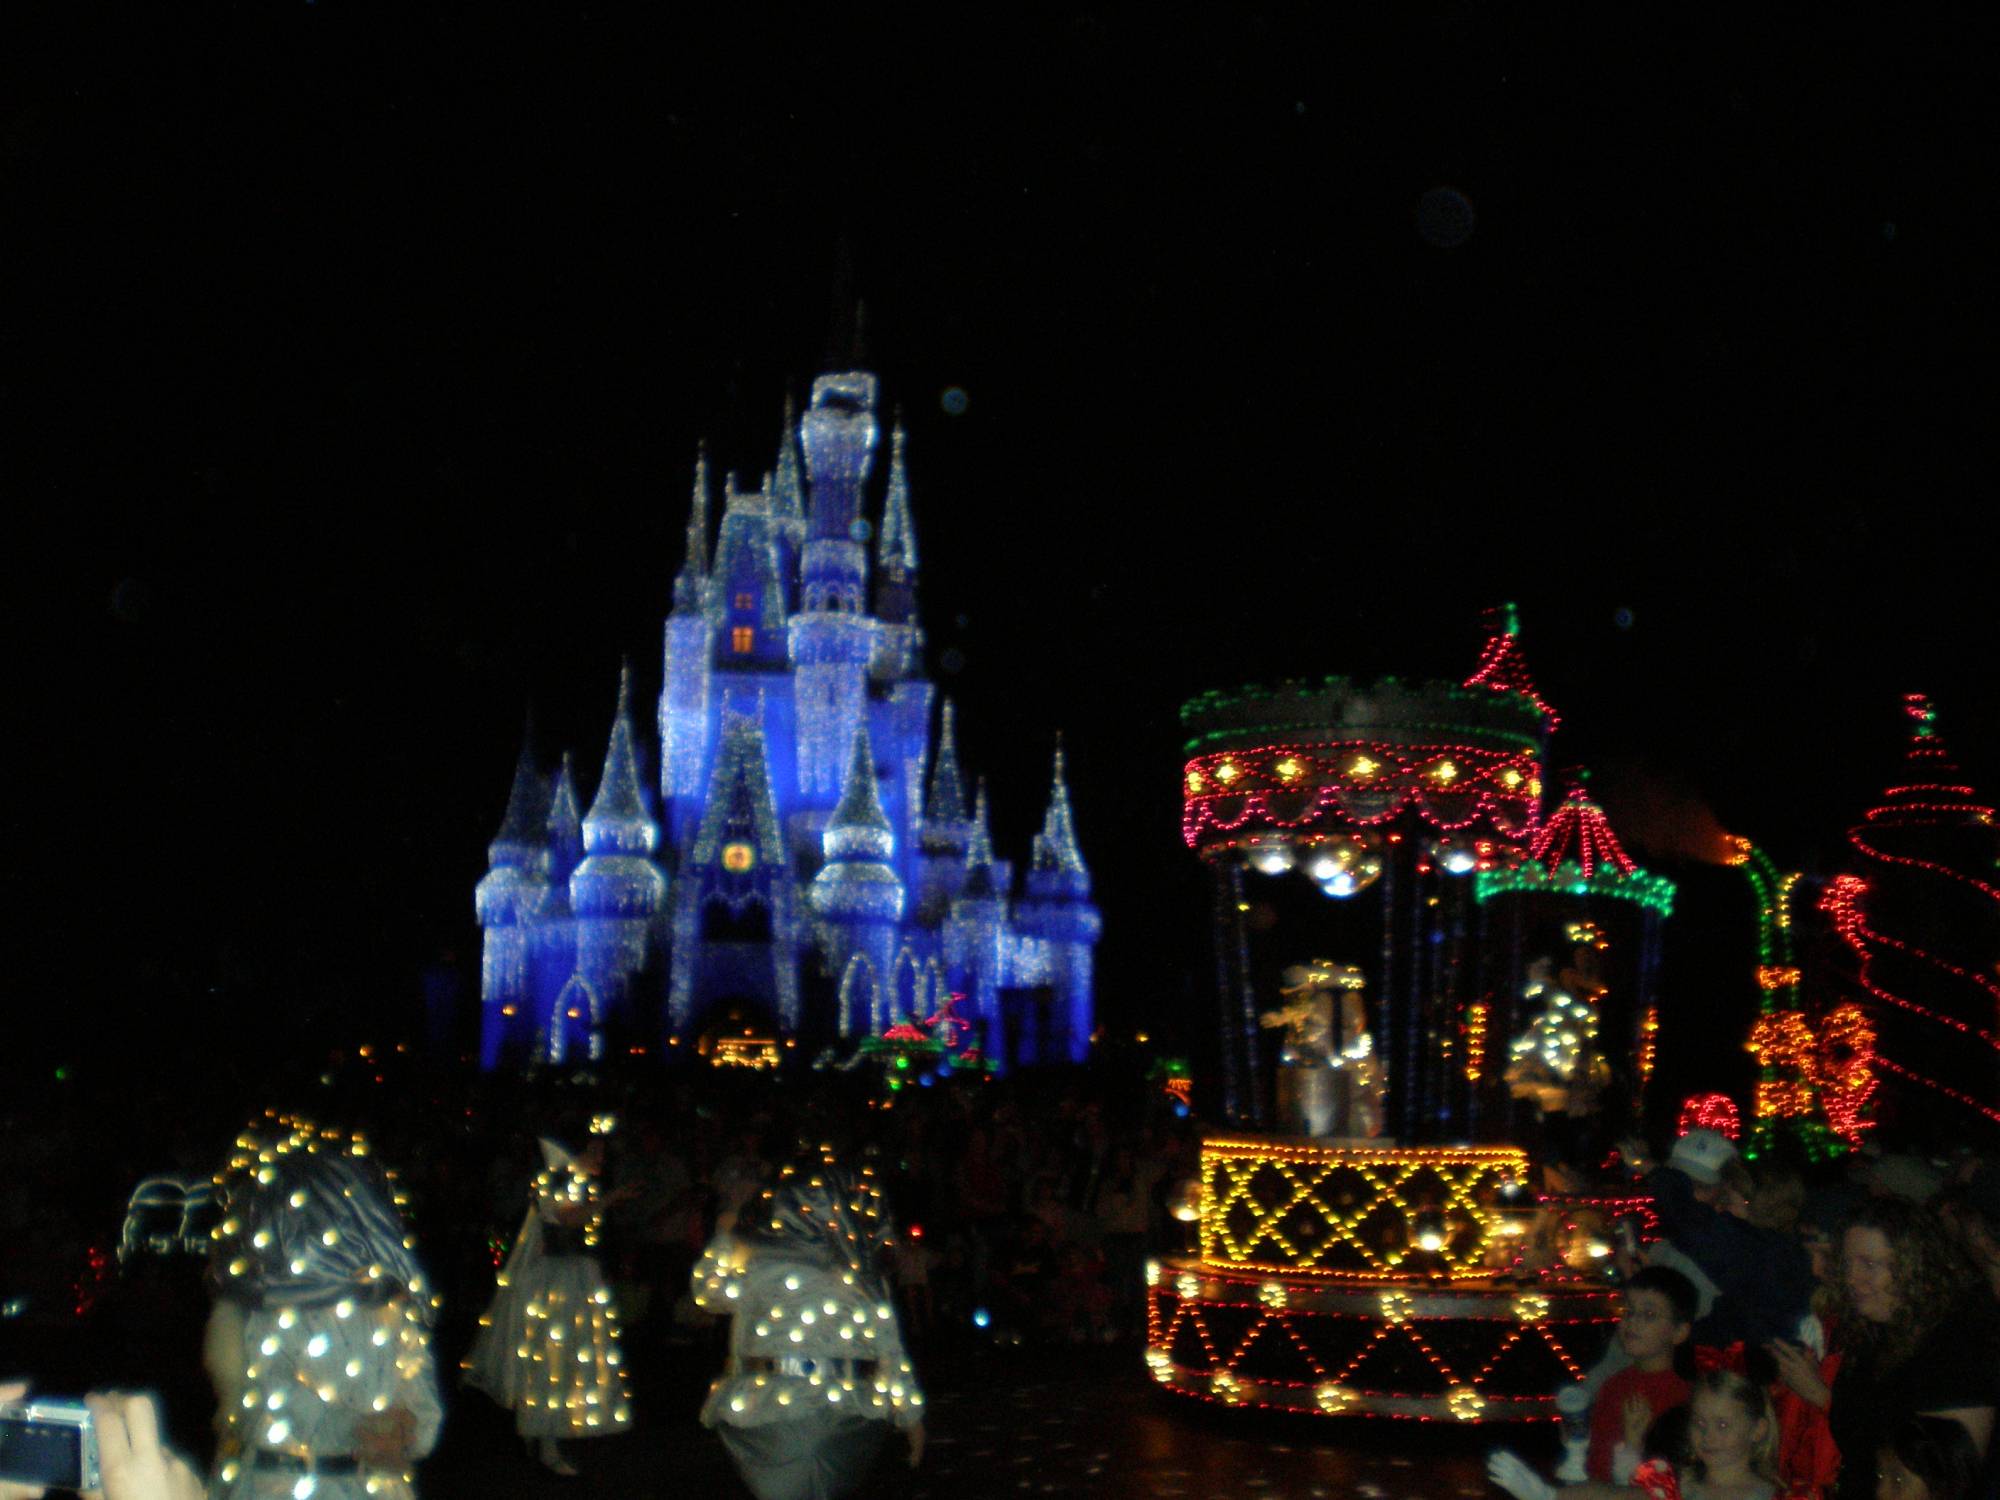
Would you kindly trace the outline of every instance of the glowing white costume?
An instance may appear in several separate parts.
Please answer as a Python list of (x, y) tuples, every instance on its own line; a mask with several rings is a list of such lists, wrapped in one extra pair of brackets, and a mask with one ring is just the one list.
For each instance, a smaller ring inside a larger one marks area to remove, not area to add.
[(558, 1146), (546, 1140), (541, 1143), (547, 1167), (534, 1181), (529, 1209), (465, 1366), (466, 1381), (516, 1413), (517, 1431), (526, 1438), (562, 1438), (608, 1435), (626, 1430), (632, 1424), (612, 1293), (593, 1252), (602, 1222), (597, 1181)]
[(745, 1232), (720, 1234), (705, 1251), (692, 1276), (696, 1305), (733, 1318), (728, 1365), (704, 1403), (700, 1420), (720, 1432), (745, 1483), (760, 1500), (830, 1500), (855, 1493), (867, 1479), (888, 1429), (913, 1429), (922, 1423), (924, 1400), (902, 1342), (895, 1309), (876, 1267), (889, 1238), (882, 1199), (864, 1170), (859, 1181), (829, 1162), (817, 1174), (786, 1167), (778, 1186), (745, 1207)]

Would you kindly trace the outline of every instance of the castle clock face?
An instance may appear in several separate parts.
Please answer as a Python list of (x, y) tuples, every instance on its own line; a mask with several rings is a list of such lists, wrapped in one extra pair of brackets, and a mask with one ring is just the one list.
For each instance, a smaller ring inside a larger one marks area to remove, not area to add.
[(741, 873), (751, 870), (756, 862), (755, 850), (749, 843), (733, 842), (724, 846), (721, 856), (721, 862), (724, 869), (732, 873)]

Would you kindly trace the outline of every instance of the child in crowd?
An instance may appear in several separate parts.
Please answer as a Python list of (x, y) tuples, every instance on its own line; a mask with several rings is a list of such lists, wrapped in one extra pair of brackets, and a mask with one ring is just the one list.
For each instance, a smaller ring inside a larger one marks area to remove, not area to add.
[[(1696, 1315), (1697, 1293), (1687, 1278), (1668, 1268), (1650, 1265), (1637, 1271), (1625, 1285), (1625, 1310), (1617, 1332), (1618, 1344), (1631, 1363), (1605, 1380), (1591, 1409), (1590, 1440), (1585, 1466), (1586, 1477), (1601, 1482), (1623, 1479), (1635, 1460), (1646, 1429), (1657, 1415), (1688, 1400), (1689, 1384), (1675, 1371), (1676, 1354), (1689, 1338)], [(1614, 1455), (1621, 1445), (1630, 1452), (1628, 1464), (1618, 1464)]]
[[(1647, 1441), (1652, 1455), (1681, 1455), (1683, 1463), (1669, 1456), (1652, 1456), (1618, 1484), (1594, 1481), (1558, 1489), (1538, 1477), (1510, 1452), (1496, 1452), (1489, 1460), (1488, 1478), (1519, 1500), (1775, 1500), (1775, 1425), (1766, 1391), (1737, 1372), (1718, 1369), (1701, 1376), (1693, 1386), (1691, 1405), (1656, 1423)], [(1686, 1427), (1667, 1436), (1665, 1430), (1684, 1414)]]
[(1679, 1486), (1681, 1500), (1775, 1500), (1776, 1425), (1767, 1391), (1734, 1370), (1715, 1370), (1701, 1376), (1694, 1386), (1690, 1408), (1689, 1441), (1692, 1452), (1691, 1475)]
[(1877, 1453), (1876, 1500), (1971, 1500), (1975, 1492), (1980, 1460), (1970, 1434), (1962, 1424), (1949, 1418), (1916, 1416), (1900, 1427)]
[(1585, 1484), (1556, 1489), (1510, 1452), (1498, 1451), (1489, 1460), (1489, 1479), (1519, 1500), (1549, 1500), (1558, 1494), (1578, 1500), (1625, 1495), (1624, 1485), (1644, 1457), (1647, 1433), (1660, 1415), (1684, 1404), (1691, 1387), (1675, 1370), (1676, 1356), (1691, 1334), (1697, 1301), (1696, 1289), (1684, 1276), (1668, 1268), (1651, 1266), (1638, 1270), (1625, 1286), (1625, 1310), (1614, 1342), (1627, 1362), (1604, 1380), (1591, 1407)]

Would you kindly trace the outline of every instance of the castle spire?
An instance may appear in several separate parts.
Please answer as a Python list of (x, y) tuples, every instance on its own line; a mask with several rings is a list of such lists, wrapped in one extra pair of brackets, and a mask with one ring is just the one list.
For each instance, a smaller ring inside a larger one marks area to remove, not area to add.
[(583, 836), (580, 803), (576, 789), (572, 754), (565, 751), (551, 789), (545, 833), (550, 859), (552, 887), (567, 907), (567, 879), (583, 856)]
[(891, 459), (882, 527), (878, 541), (877, 562), (884, 570), (899, 569), (906, 573), (915, 573), (918, 565), (915, 533), (911, 518), (909, 490), (906, 468), (906, 433), (899, 415), (892, 432)]
[(966, 879), (961, 893), (963, 897), (990, 898), (997, 894), (994, 865), (995, 861), (990, 831), (988, 800), (985, 780), (982, 776), (977, 782), (969, 843), (966, 858)]
[[(489, 859), (496, 864), (503, 862), (503, 857), (519, 852), (530, 858), (543, 847), (547, 814), (547, 784), (535, 764), (532, 745), (533, 737), (532, 714), (524, 734), (502, 823), (489, 848)], [(518, 858), (507, 862), (522, 863)]]
[(797, 443), (797, 418), (792, 396), (788, 391), (784, 399), (781, 437), (771, 482), (768, 486), (773, 514), (782, 520), (803, 525), (804, 503)]
[(865, 718), (857, 723), (841, 797), (831, 815), (822, 840), (827, 860), (851, 859), (886, 860), (893, 851), (893, 829), (881, 805), (874, 770), (872, 750)]
[(708, 570), (708, 551), (707, 547), (709, 504), (708, 463), (705, 440), (698, 447), (682, 568), (676, 578), (674, 588), (674, 608), (679, 609), (700, 609)]
[(877, 924), (895, 922), (903, 912), (904, 888), (888, 861), (894, 850), (893, 830), (883, 811), (876, 788), (872, 752), (865, 721), (857, 725), (841, 797), (821, 837), (825, 862), (812, 884), (810, 898), (816, 910), (828, 920)]
[(955, 741), (955, 707), (950, 697), (943, 699), (940, 738), (926, 804), (926, 816), (929, 821), (940, 824), (954, 824), (964, 821), (965, 803)]
[(628, 853), (650, 853), (657, 839), (657, 830), (645, 806), (641, 791), (631, 710), (630, 661), (622, 663), (617, 706), (598, 789), (582, 824), (586, 845), (594, 854), (602, 847)]
[(1054, 755), (1054, 765), (1050, 798), (1037, 848), (1054, 868), (1067, 875), (1080, 876), (1086, 873), (1077, 843), (1065, 770), (1065, 752), (1059, 732)]

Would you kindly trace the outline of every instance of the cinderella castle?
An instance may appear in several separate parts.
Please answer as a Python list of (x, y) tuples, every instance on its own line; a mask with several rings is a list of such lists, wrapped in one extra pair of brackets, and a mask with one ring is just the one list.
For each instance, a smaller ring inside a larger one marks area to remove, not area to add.
[(900, 424), (893, 433), (879, 525), (870, 524), (869, 481), (880, 439), (875, 376), (855, 371), (818, 378), (802, 421), (788, 413), (775, 466), (753, 492), (728, 478), (714, 528), (706, 457), (697, 462), (684, 556), (666, 622), (656, 762), (641, 743), (624, 673), (601, 772), (586, 812), (568, 755), (550, 777), (525, 745), (475, 903), (483, 935), (481, 1064), (487, 1068), (596, 1059), (612, 1047), (693, 1045), (724, 1028), (829, 1044), (945, 1013), (970, 1024), (986, 1056), (1000, 1066), (1081, 1060), (1093, 1029), (1092, 962), (1101, 924), (1077, 843), (1059, 743), (1045, 817), (1022, 878), (992, 849), (984, 784), (970, 797), (955, 745), (952, 708), (924, 674), (918, 556)]

